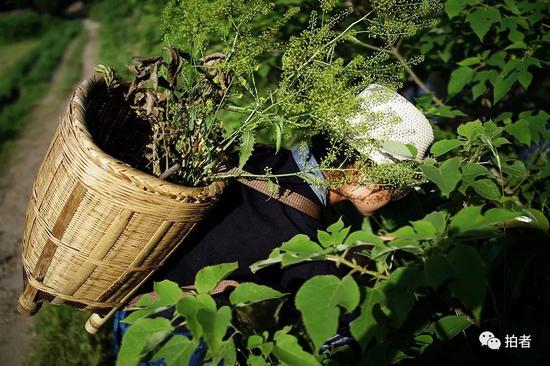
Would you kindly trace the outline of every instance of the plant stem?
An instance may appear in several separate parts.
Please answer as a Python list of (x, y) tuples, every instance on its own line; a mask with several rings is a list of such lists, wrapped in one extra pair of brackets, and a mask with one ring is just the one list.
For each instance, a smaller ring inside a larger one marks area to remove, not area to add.
[(338, 266), (339, 264), (343, 264), (350, 268), (354, 271), (364, 275), (369, 275), (374, 277), (378, 279), (387, 279), (387, 276), (377, 272), (369, 270), (361, 266), (355, 262), (355, 260), (350, 261), (346, 259), (341, 256), (335, 255), (326, 255), (324, 258), (327, 260), (335, 262)]

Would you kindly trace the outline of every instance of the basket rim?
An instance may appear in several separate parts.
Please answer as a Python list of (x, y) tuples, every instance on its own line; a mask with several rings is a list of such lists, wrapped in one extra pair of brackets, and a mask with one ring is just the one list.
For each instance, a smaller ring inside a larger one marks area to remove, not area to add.
[(78, 134), (78, 142), (87, 156), (103, 169), (120, 177), (135, 185), (140, 190), (144, 189), (151, 192), (171, 197), (182, 198), (203, 198), (210, 199), (219, 196), (225, 187), (227, 183), (221, 180), (215, 181), (206, 186), (198, 187), (194, 187), (184, 186), (161, 179), (153, 175), (134, 167), (129, 164), (110, 155), (103, 151), (95, 142), (87, 126), (86, 119), (86, 102), (88, 95), (92, 88), (104, 80), (99, 76), (95, 72), (91, 77), (82, 81), (73, 94), (70, 101), (70, 119), (71, 129)]

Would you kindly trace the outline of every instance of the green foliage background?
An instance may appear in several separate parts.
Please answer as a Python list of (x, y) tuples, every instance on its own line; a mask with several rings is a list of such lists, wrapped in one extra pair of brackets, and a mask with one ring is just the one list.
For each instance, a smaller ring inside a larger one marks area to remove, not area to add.
[[(303, 261), (317, 260), (332, 261), (351, 273), (342, 279), (330, 276), (317, 276), (306, 282), (295, 297), (255, 284), (245, 284), (231, 294), (228, 303), (216, 303), (210, 292), (217, 282), (232, 273), (234, 263), (205, 269), (195, 282), (199, 291), (181, 300), (181, 290), (167, 281), (155, 285), (160, 297), (157, 301), (144, 299), (128, 321), (132, 323), (119, 358), (119, 365), (135, 365), (137, 360), (164, 358), (169, 365), (183, 365), (202, 338), (208, 345), (211, 365), (223, 358), (225, 363), (307, 365), (466, 364), (489, 359), (509, 364), (540, 364), (550, 357), (545, 346), (550, 340), (550, 275), (545, 258), (549, 256), (548, 228), (549, 162), (547, 95), (549, 80), (545, 75), (548, 64), (548, 3), (533, 1), (508, 1), (446, 0), (436, 7), (433, 2), (422, 2), (438, 16), (437, 24), (408, 23), (407, 1), (323, 1), (320, 5), (339, 11), (351, 5), (354, 11), (335, 29), (340, 32), (351, 22), (377, 8), (377, 22), (364, 22), (360, 31), (337, 48), (341, 57), (377, 57), (394, 66), (393, 81), (421, 94), (414, 102), (432, 119), (438, 141), (431, 148), (431, 158), (420, 167), (429, 182), (422, 186), (424, 193), (413, 192), (404, 199), (389, 205), (370, 219), (362, 219), (346, 204), (327, 214), (327, 220), (335, 223), (313, 240), (299, 235), (283, 245), (265, 262), (256, 264), (255, 270), (267, 265), (290, 265)], [(159, 21), (164, 3), (149, 1), (104, 2), (94, 4), (91, 15), (102, 22), (100, 61), (122, 71), (132, 55), (159, 54), (162, 34)], [(319, 7), (318, 1), (282, 0), (274, 1), (281, 16), (293, 5), (303, 9), (278, 34), (283, 43), (309, 24), (309, 11)], [(505, 334), (531, 334), (531, 349), (505, 349), (492, 353), (479, 347), (478, 334), (483, 330), (490, 330), (503, 340)], [(351, 334), (363, 348), (360, 358), (344, 346), (325, 353), (319, 348), (342, 324), (341, 317), (351, 313), (359, 314), (351, 324)], [(280, 58), (276, 52), (264, 58), (254, 73), (259, 91), (270, 88), (282, 78)], [(84, 340), (83, 364), (95, 364), (94, 353), (107, 351)], [(150, 318), (153, 313), (167, 307), (175, 307), (174, 319)], [(186, 325), (194, 337), (170, 336), (173, 329)], [(61, 323), (51, 320), (45, 328), (57, 335), (64, 331)], [(295, 129), (283, 134), (283, 144), (292, 145)], [(265, 130), (265, 141), (271, 140), (276, 130)], [(392, 241), (381, 241), (377, 235), (393, 235)], [(227, 113), (227, 123), (241, 115)], [(296, 319), (276, 315), (290, 313), (296, 314)], [(66, 322), (81, 328), (80, 320)], [(275, 314), (275, 322), (261, 322)], [(60, 348), (51, 355), (66, 352)]]
[[(424, 194), (412, 193), (405, 200), (389, 205), (370, 220), (347, 214), (314, 240), (300, 235), (281, 245), (269, 258), (253, 266), (254, 270), (273, 265), (289, 266), (303, 261), (324, 260), (348, 269), (350, 274), (341, 279), (331, 276), (317, 276), (305, 282), (294, 298), (257, 284), (246, 284), (232, 293), (229, 304), (216, 304), (209, 293), (216, 283), (230, 274), (235, 265), (230, 263), (202, 270), (196, 278), (197, 291), (181, 299), (182, 291), (170, 282), (157, 283), (158, 301), (144, 299), (127, 321), (133, 325), (124, 340), (119, 362), (130, 366), (140, 359), (164, 359), (169, 365), (184, 364), (201, 339), (207, 343), (209, 365), (222, 359), (228, 364), (270, 365), (424, 364), (429, 363), (462, 364), (491, 357), (513, 365), (540, 362), (548, 357), (543, 345), (548, 342), (549, 273), (544, 260), (548, 254), (548, 113), (544, 111), (548, 81), (544, 77), (548, 32), (543, 20), (549, 13), (548, 4), (531, 1), (479, 2), (475, 0), (449, 0), (442, 4), (439, 23), (423, 31), (417, 22), (403, 25), (410, 15), (405, 9), (412, 3), (395, 1), (351, 2), (355, 19), (374, 10), (378, 16), (341, 46), (341, 54), (385, 57), (403, 70), (397, 76), (410, 88), (426, 94), (415, 101), (434, 122), (438, 141), (431, 147), (431, 157), (420, 166), (429, 183), (423, 186)], [(530, 350), (500, 348), (498, 355), (480, 348), (477, 338), (481, 330), (490, 330), (503, 339), (505, 334), (530, 334), (533, 339)], [(358, 359), (346, 346), (325, 352), (321, 346), (342, 325), (341, 316), (354, 312), (359, 314), (350, 324), (351, 335), (360, 343), (363, 353)], [(281, 77), (278, 64), (262, 73), (259, 79), (266, 84)], [(251, 315), (267, 311), (277, 320), (269, 324), (259, 322), (247, 323)], [(281, 307), (291, 307), (299, 315), (300, 323), (277, 316)], [(176, 308), (173, 320), (148, 317), (167, 306)], [(173, 330), (184, 325), (192, 332), (192, 338), (170, 335)], [(295, 1), (290, 3), (310, 10), (316, 2)], [(340, 2), (321, 2), (324, 7), (345, 8)], [(395, 238), (386, 242), (377, 238), (383, 234)], [(292, 23), (299, 29), (308, 19)], [(143, 333), (150, 334), (149, 341), (143, 340)], [(341, 212), (349, 213), (349, 207), (342, 207)], [(378, 32), (386, 37), (370, 37)], [(434, 3), (420, 2), (429, 8)]]

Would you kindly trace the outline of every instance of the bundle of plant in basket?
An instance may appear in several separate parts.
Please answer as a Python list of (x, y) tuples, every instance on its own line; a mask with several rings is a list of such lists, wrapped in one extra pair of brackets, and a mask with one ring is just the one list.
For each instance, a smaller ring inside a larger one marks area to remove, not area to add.
[[(222, 105), (228, 89), (229, 77), (216, 69), (216, 64), (226, 56), (220, 53), (210, 55), (192, 63), (191, 55), (177, 48), (165, 47), (168, 60), (164, 60), (162, 55), (155, 57), (135, 57), (132, 69), (135, 73), (135, 77), (124, 93), (125, 100), (138, 118), (149, 123), (149, 131), (147, 141), (142, 150), (143, 159), (137, 161), (137, 167), (156, 176), (187, 186), (198, 186), (205, 185), (209, 176), (225, 168), (228, 156), (228, 148), (232, 146), (224, 139), (221, 122), (216, 117), (216, 112)], [(122, 82), (110, 67), (101, 66), (96, 69), (102, 75), (110, 89), (120, 88)]]

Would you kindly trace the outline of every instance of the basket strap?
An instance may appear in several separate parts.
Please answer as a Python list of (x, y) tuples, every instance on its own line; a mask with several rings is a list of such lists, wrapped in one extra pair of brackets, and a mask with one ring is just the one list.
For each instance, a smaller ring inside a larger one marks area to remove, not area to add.
[[(319, 220), (321, 211), (320, 206), (304, 196), (289, 189), (273, 183), (268, 183), (267, 181), (258, 179), (248, 179), (244, 177), (238, 177), (237, 175), (236, 180), (240, 183), (266, 195), (313, 218)], [(245, 170), (234, 168), (228, 172), (237, 174), (248, 173)]]

